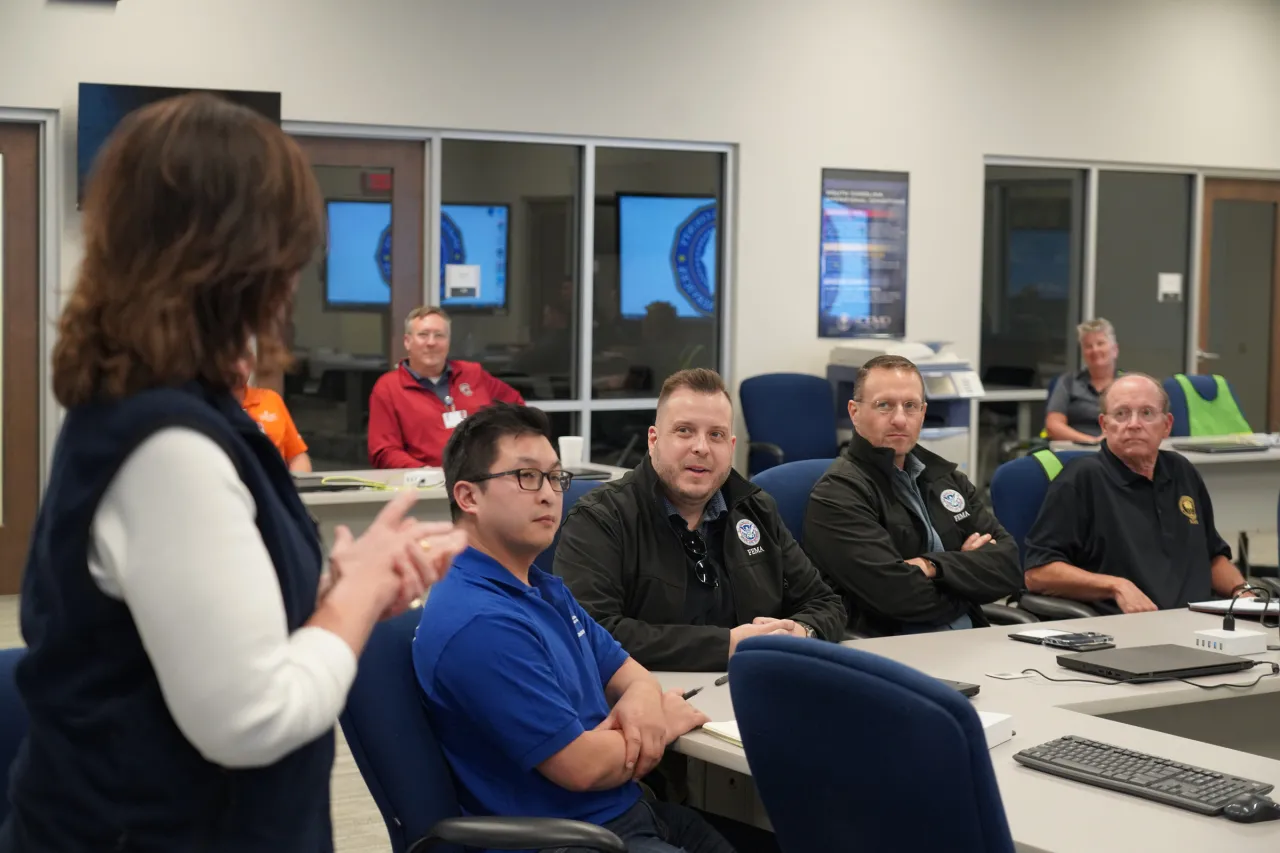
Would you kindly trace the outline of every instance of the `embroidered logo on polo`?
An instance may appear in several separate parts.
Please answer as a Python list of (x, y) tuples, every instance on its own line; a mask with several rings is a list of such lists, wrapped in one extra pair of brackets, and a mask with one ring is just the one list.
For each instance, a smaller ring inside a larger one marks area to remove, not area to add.
[(466, 396), (472, 396), (473, 392), (471, 387), (468, 383), (460, 383), (459, 388), (460, 393)]
[(1179, 500), (1179, 510), (1187, 517), (1191, 524), (1198, 524), (1197, 513), (1193, 499), (1189, 496), (1182, 496)]
[(753, 522), (749, 520), (742, 520), (737, 523), (736, 528), (737, 535), (741, 542), (749, 547), (758, 545), (760, 538), (759, 530)]

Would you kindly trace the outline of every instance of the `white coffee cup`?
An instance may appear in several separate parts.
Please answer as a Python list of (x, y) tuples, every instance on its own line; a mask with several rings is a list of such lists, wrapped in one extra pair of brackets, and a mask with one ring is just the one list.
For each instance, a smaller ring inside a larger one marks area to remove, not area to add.
[(584, 446), (584, 438), (579, 436), (562, 436), (558, 439), (560, 462), (562, 467), (575, 467), (581, 465)]

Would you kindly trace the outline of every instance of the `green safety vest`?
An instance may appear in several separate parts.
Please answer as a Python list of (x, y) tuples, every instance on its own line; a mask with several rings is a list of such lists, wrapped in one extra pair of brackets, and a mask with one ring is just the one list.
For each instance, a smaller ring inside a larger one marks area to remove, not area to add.
[(1053, 481), (1056, 477), (1063, 469), (1063, 464), (1053, 451), (1049, 450), (1040, 450), (1031, 454), (1042, 466), (1049, 481)]
[(1242, 414), (1224, 378), (1219, 375), (1214, 375), (1217, 391), (1215, 399), (1207, 400), (1198, 393), (1188, 378), (1183, 374), (1177, 374), (1174, 378), (1182, 388), (1186, 401), (1189, 433), (1191, 437), (1239, 434), (1252, 434), (1252, 429)]

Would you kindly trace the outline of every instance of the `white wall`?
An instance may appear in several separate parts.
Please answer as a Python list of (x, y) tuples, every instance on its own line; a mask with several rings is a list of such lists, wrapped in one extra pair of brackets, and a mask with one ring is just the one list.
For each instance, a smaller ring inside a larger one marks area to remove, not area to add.
[[(1280, 5), (1263, 0), (712, 0), (125, 0), (117, 5), (4, 0), (0, 4), (0, 106), (62, 108), (72, 134), (78, 81), (281, 90), (287, 119), (730, 142), (739, 145), (734, 368), (737, 378), (777, 368), (821, 372), (829, 344), (815, 338), (819, 170), (824, 166), (910, 171), (912, 195), (908, 335), (952, 339), (975, 357), (979, 338), (983, 155), (1014, 155), (1280, 170)], [(79, 258), (72, 214), (63, 248), (68, 277)], [(66, 139), (66, 203), (71, 208), (72, 138)]]

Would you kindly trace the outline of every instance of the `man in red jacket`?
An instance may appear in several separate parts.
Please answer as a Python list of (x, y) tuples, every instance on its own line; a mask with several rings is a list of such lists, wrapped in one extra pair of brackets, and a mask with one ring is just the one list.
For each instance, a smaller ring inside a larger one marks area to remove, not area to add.
[(396, 369), (380, 377), (371, 394), (368, 439), (370, 462), (377, 469), (409, 468), (441, 465), (444, 448), (454, 428), (466, 417), (496, 401), (525, 405), (522, 396), (508, 385), (489, 374), (478, 363), (449, 359), (450, 323), (448, 315), (439, 307), (414, 308), (405, 321), (404, 347), (409, 355)]

